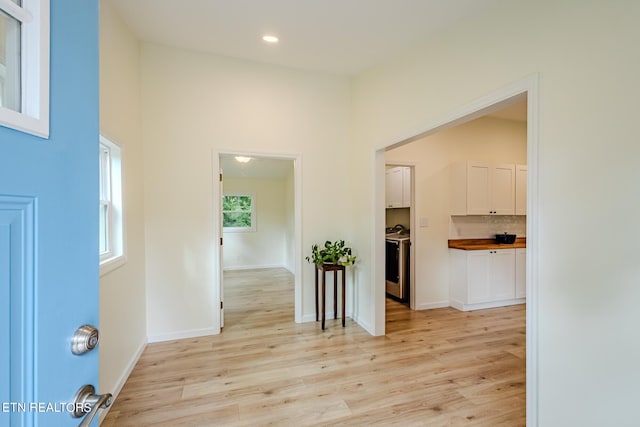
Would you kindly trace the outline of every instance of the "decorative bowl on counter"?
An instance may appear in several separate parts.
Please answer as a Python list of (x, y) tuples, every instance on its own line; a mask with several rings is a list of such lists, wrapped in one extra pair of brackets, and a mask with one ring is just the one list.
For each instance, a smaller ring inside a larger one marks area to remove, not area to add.
[(503, 244), (511, 244), (515, 243), (516, 238), (516, 234), (507, 234), (506, 232), (503, 234), (497, 234), (495, 235), (495, 239), (496, 243)]

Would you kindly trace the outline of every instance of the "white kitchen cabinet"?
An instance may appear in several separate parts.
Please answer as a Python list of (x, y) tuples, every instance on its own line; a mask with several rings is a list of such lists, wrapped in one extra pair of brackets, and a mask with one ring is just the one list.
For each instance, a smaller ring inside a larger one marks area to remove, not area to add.
[(411, 201), (411, 172), (409, 167), (392, 167), (394, 168), (387, 169), (385, 175), (385, 196), (386, 202), (385, 204), (387, 208), (399, 208), (410, 207)]
[(515, 183), (516, 181), (515, 194), (515, 215), (526, 215), (527, 213), (527, 165), (516, 165), (516, 176)]
[(520, 248), (515, 250), (516, 251), (515, 258), (515, 298), (526, 298), (526, 249)]
[(401, 207), (402, 203), (402, 170), (399, 168), (391, 168), (386, 170), (385, 177), (385, 189), (386, 207), (388, 208)]
[(489, 164), (482, 163), (468, 162), (466, 169), (466, 214), (486, 215), (493, 213), (490, 190), (491, 184), (491, 168)]
[(402, 170), (403, 175), (402, 198), (404, 207), (411, 207), (411, 167), (403, 167)]
[(524, 299), (516, 297), (516, 249), (478, 250), (468, 250), (450, 249), (450, 305), (455, 308), (464, 311), (502, 306), (523, 303)]
[(491, 275), (490, 261), (491, 251), (474, 251), (468, 253), (466, 257), (466, 268), (467, 272), (466, 283), (466, 298), (461, 298), (469, 304), (486, 302), (490, 300), (491, 291), (490, 287)]
[(516, 169), (514, 164), (496, 164), (484, 162), (469, 162), (452, 165), (450, 172), (451, 192), (451, 215), (513, 215), (515, 211), (515, 173)]
[(504, 250), (493, 250), (490, 259), (490, 269), (491, 273), (490, 280), (490, 297), (492, 301), (500, 301), (513, 299), (515, 296), (515, 268), (516, 258), (515, 249), (508, 249)]

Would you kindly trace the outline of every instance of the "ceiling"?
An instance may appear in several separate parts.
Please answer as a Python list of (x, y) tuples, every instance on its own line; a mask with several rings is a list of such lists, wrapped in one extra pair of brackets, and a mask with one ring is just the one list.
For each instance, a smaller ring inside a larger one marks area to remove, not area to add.
[[(438, 32), (488, 9), (499, 6), (499, 0), (192, 0), (185, 1), (167, 0), (107, 0), (113, 5), (139, 39), (176, 47), (290, 67), (346, 75), (357, 74), (376, 64), (394, 57)], [(278, 36), (281, 41), (276, 45), (268, 45), (260, 39), (267, 33)]]
[(285, 179), (293, 168), (293, 160), (288, 160), (263, 157), (253, 157), (248, 163), (241, 163), (235, 160), (235, 156), (225, 155), (220, 155), (220, 166), (223, 171), (224, 176), (228, 178), (240, 178)]
[[(282, 66), (349, 76), (360, 73), (377, 64), (394, 57), (451, 26), (471, 18), (480, 13), (499, 6), (499, 0), (233, 0), (105, 0), (111, 3), (140, 40), (186, 49)], [(226, 177), (247, 178), (284, 178), (293, 166), (293, 161), (268, 158), (255, 158), (247, 164), (238, 163), (232, 156), (221, 156), (221, 165)], [(526, 100), (497, 111), (489, 112), (490, 116), (522, 121), (526, 121)], [(260, 39), (265, 34), (277, 35), (281, 41), (276, 45), (269, 45)]]

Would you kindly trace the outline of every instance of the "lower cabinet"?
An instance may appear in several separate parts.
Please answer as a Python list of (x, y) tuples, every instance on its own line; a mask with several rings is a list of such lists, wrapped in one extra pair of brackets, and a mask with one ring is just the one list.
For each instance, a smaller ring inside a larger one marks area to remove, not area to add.
[[(451, 306), (464, 311), (523, 303), (525, 292), (518, 288), (518, 274), (524, 268), (518, 268), (520, 256), (517, 251), (526, 249), (471, 250), (450, 249), (450, 302)], [(524, 279), (519, 285), (524, 287)]]
[(526, 298), (526, 249), (520, 248), (515, 250), (516, 261), (515, 270), (516, 277), (515, 288), (515, 294), (516, 298)]

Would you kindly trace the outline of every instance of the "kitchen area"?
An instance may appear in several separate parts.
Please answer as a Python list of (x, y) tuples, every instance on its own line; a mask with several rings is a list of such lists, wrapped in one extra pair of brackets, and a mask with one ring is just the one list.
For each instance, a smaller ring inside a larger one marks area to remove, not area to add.
[(387, 256), (385, 266), (387, 299), (398, 301), (414, 310), (420, 310), (450, 307), (464, 311), (526, 303), (526, 232), (527, 142), (526, 99), (525, 95), (493, 113), (412, 141), (385, 152), (386, 174), (385, 180), (386, 217), (385, 244)]

